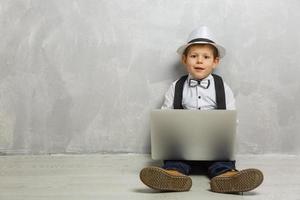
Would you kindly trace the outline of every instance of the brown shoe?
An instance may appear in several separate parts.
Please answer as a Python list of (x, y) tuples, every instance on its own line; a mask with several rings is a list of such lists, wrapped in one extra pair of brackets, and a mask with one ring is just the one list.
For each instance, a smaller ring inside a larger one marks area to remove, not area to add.
[(211, 179), (210, 186), (211, 184), (211, 189), (213, 192), (224, 193), (229, 193), (244, 192), (252, 190), (259, 186), (263, 181), (263, 174), (260, 170), (256, 169), (244, 169), (246, 170), (236, 171), (229, 171), (222, 174)]
[(190, 177), (183, 174), (177, 171), (173, 170), (167, 170), (157, 167), (147, 167), (143, 169), (142, 169), (140, 173), (140, 178), (143, 183), (149, 187), (156, 190), (165, 191), (189, 191), (192, 185), (192, 180)]

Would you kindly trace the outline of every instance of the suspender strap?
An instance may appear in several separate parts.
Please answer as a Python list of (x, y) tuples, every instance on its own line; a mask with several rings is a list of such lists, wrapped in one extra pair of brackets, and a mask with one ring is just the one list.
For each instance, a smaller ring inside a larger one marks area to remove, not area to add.
[(174, 109), (184, 109), (182, 105), (182, 97), (184, 84), (188, 76), (189, 75), (184, 75), (186, 76), (182, 76), (176, 83), (175, 87), (175, 91), (173, 105)]
[(214, 78), (216, 94), (217, 109), (226, 109), (226, 105), (225, 92), (223, 81), (221, 77), (217, 75), (213, 74), (212, 74)]
[[(213, 74), (215, 86), (216, 96), (217, 109), (226, 109), (226, 105), (225, 92), (223, 81), (221, 77), (217, 75)], [(182, 76), (176, 83), (175, 87), (175, 91), (173, 105), (174, 109), (184, 109), (182, 105), (182, 97), (184, 84), (188, 76), (189, 75), (184, 75), (186, 76)]]

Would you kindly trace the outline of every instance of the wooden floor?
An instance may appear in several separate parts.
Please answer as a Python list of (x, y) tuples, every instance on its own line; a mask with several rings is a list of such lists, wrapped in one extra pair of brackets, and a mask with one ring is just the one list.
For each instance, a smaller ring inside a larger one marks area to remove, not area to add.
[(148, 188), (141, 183), (139, 179), (139, 172), (142, 167), (149, 165), (159, 165), (160, 163), (151, 162), (149, 155), (137, 154), (94, 154), (90, 155), (53, 155), (31, 156), (0, 156), (0, 200), (51, 200), (55, 199), (74, 200), (78, 200), (95, 199), (99, 200), (122, 199), (128, 199), (133, 200), (138, 199), (145, 200), (192, 199), (202, 200), (217, 199), (228, 199), (232, 200), (239, 199), (254, 199), (269, 200), (274, 199), (283, 200), (300, 200), (300, 156), (268, 155), (260, 156), (237, 156), (237, 166), (239, 169), (256, 167), (262, 170), (265, 176), (265, 181), (260, 187), (253, 191), (242, 194), (244, 195), (228, 194), (220, 194), (214, 193), (209, 190), (209, 179), (204, 176), (192, 175), (193, 185), (191, 191), (178, 193), (159, 193)]

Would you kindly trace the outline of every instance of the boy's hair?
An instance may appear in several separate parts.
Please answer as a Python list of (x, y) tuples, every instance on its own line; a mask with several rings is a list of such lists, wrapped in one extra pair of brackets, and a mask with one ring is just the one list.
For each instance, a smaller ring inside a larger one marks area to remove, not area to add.
[(213, 55), (215, 60), (218, 56), (219, 58), (219, 53), (216, 47), (210, 44), (193, 44), (189, 46), (184, 50), (183, 55), (186, 56), (187, 56), (188, 53), (191, 47), (194, 46), (198, 45), (201, 46), (205, 46), (210, 47), (213, 51)]

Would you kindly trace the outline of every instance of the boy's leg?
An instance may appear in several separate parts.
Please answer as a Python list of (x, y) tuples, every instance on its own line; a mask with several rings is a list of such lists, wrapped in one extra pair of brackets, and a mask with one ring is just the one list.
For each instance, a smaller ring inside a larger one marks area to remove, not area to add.
[(259, 186), (263, 180), (263, 175), (261, 171), (257, 169), (248, 169), (237, 171), (235, 165), (235, 161), (222, 161), (218, 162), (210, 162), (208, 168), (208, 173), (211, 180), (210, 184), (212, 192), (229, 193), (240, 192), (244, 192), (252, 190)]
[(166, 160), (165, 159), (164, 164), (162, 168), (168, 170), (175, 170), (185, 175), (189, 175), (191, 168), (191, 167), (187, 162), (179, 160)]
[(208, 174), (210, 178), (212, 178), (228, 171), (234, 171), (236, 170), (236, 166), (235, 165), (236, 161), (219, 161), (213, 162), (213, 161), (211, 162), (207, 162)]
[(140, 178), (143, 183), (153, 189), (159, 190), (162, 191), (189, 191), (192, 185), (192, 181), (190, 177), (186, 175), (188, 175), (190, 171), (190, 166), (186, 163), (179, 161), (164, 161), (164, 165), (162, 168), (158, 167), (147, 167), (141, 170), (140, 174)]

